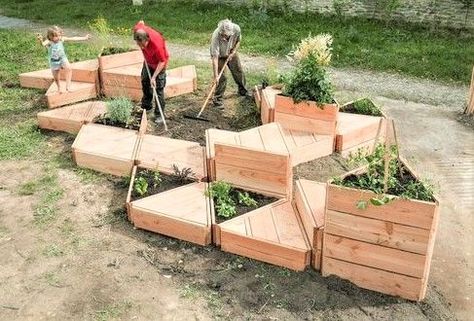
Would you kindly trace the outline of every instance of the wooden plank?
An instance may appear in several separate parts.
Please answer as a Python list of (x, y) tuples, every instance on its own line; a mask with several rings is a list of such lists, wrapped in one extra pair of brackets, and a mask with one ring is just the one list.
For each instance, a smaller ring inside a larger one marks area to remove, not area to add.
[(74, 159), (77, 165), (81, 167), (92, 169), (100, 172), (114, 175), (119, 176), (128, 176), (134, 164), (133, 160), (121, 159), (115, 159), (107, 156), (88, 153), (78, 150), (73, 149)]
[(371, 290), (412, 300), (420, 301), (424, 298), (422, 295), (422, 279), (402, 275), (359, 265), (346, 262), (330, 258), (323, 258), (321, 271), (324, 277), (333, 274), (350, 281), (360, 287)]
[(323, 120), (335, 123), (338, 115), (339, 107), (335, 104), (323, 104), (322, 106), (318, 106), (315, 102), (309, 101), (303, 101), (296, 104), (291, 97), (284, 96), (280, 94), (275, 96), (275, 113), (286, 114), (307, 118), (311, 118), (317, 120)]
[[(397, 198), (382, 206), (375, 206), (370, 203), (370, 199), (377, 196), (374, 192), (349, 188), (329, 184), (328, 189), (328, 200), (327, 209), (332, 210), (385, 221), (390, 222), (427, 229), (431, 229), (432, 223), (437, 204), (433, 203), (415, 200), (407, 200)], [(356, 205), (361, 200), (367, 202), (367, 209), (358, 209)]]
[(270, 86), (269, 86), (262, 90), (262, 95), (261, 116), (261, 120), (263, 124), (274, 122), (275, 106), (275, 98), (277, 94), (281, 93), (281, 90), (278, 90)]
[(333, 235), (325, 233), (323, 253), (324, 257), (329, 257), (343, 261), (375, 268), (396, 273), (419, 278), (425, 277), (425, 266), (426, 256), (381, 246)]
[(243, 131), (238, 134), (240, 143), (239, 145), (248, 148), (252, 149), (265, 151), (264, 145), (261, 136), (260, 136), (258, 128), (252, 128), (252, 129), (244, 131)]
[(199, 145), (199, 143), (181, 140), (173, 139), (165, 137), (150, 135), (144, 135), (142, 143), (136, 159), (138, 164), (142, 167), (152, 169), (157, 169), (162, 172), (170, 174), (174, 173), (173, 165), (177, 165), (179, 169), (190, 168), (196, 175), (196, 177), (200, 179), (206, 176), (204, 153), (204, 148)]
[[(276, 243), (280, 243), (279, 237), (275, 225), (272, 215), (272, 208), (268, 206), (265, 210), (259, 211), (259, 215), (248, 216), (246, 219), (250, 228), (250, 233), (247, 233), (247, 235), (252, 236), (256, 238), (262, 239), (269, 240)], [(245, 228), (245, 221), (241, 221), (244, 223), (244, 230)], [(228, 224), (226, 227), (229, 228)], [(242, 228), (242, 226), (239, 227)]]
[(246, 148), (238, 146), (233, 146), (219, 143), (215, 143), (215, 161), (223, 164), (259, 171), (273, 173), (280, 173), (286, 171), (287, 169), (289, 159), (289, 155), (280, 153), (263, 151), (255, 149)]
[(104, 56), (99, 56), (99, 67), (102, 71), (113, 68), (129, 65), (140, 63), (143, 63), (144, 59), (141, 50), (135, 50), (123, 53)]
[(137, 209), (132, 206), (132, 217), (135, 227), (154, 232), (201, 245), (205, 246), (211, 243), (211, 235), (210, 228), (203, 226), (177, 220), (162, 213), (155, 213), (151, 214), (143, 210)]
[(257, 127), (258, 132), (260, 135), (265, 151), (274, 152), (284, 154), (290, 153), (287, 147), (279, 124), (277, 123), (271, 123), (269, 124)]
[(312, 252), (311, 261), (311, 265), (315, 270), (319, 271), (321, 270), (322, 252), (321, 250), (314, 250), (313, 248)]
[(276, 110), (274, 118), (276, 122), (280, 123), (284, 129), (314, 133), (325, 135), (335, 135), (336, 122), (329, 121), (296, 116), (291, 114), (285, 113), (280, 113)]
[(133, 88), (121, 87), (117, 86), (103, 85), (102, 89), (105, 96), (110, 98), (119, 97), (125, 97), (129, 98), (134, 101), (140, 101), (143, 95), (142, 90)]
[[(67, 92), (61, 93), (57, 92), (57, 87), (55, 83), (51, 85), (46, 93), (46, 97), (49, 108), (53, 108), (62, 106), (73, 103), (79, 102), (84, 100), (91, 99), (97, 97), (97, 92), (95, 84), (87, 83), (71, 82), (71, 90)], [(61, 80), (61, 85), (64, 91), (66, 88), (66, 82)]]
[[(111, 69), (103, 71), (102, 76), (103, 85), (109, 86), (130, 88), (139, 89), (141, 90), (142, 87), (141, 82), (141, 63), (139, 68), (135, 68), (135, 65), (124, 66)], [(134, 70), (136, 74), (133, 74)]]
[(299, 271), (303, 271), (309, 263), (310, 253), (309, 249), (301, 249), (285, 247), (280, 244), (275, 244), (265, 241), (233, 233), (221, 228), (221, 248), (223, 251), (240, 255), (265, 262), (276, 265)]
[(256, 105), (259, 110), (261, 110), (262, 98), (262, 92), (261, 86), (256, 85), (254, 88), (254, 98)]
[(336, 141), (337, 151), (345, 150), (361, 144), (368, 141), (372, 141), (376, 139), (378, 133), (385, 133), (386, 120), (380, 117), (369, 116), (343, 113), (339, 113), (339, 119), (337, 125), (337, 136)]
[(427, 253), (430, 231), (425, 229), (408, 226), (380, 220), (367, 218), (355, 215), (352, 215), (331, 210), (327, 210), (325, 219), (326, 219), (325, 233), (341, 236), (379, 245), (425, 255)]
[(127, 217), (129, 221), (132, 221), (131, 216), (132, 209), (131, 208), (131, 201), (134, 184), (137, 171), (137, 166), (133, 166), (132, 171), (130, 177), (130, 182), (125, 204), (127, 212)]
[(195, 88), (195, 82), (193, 79), (179, 78), (168, 77), (167, 80), (166, 86), (164, 90), (165, 98), (169, 98), (174, 97), (185, 94), (194, 92)]
[(297, 212), (290, 201), (288, 201), (276, 206), (274, 206), (271, 208), (274, 225), (275, 224), (278, 235), (279, 242), (286, 245), (294, 247), (310, 249), (309, 241), (304, 231), (303, 225), (299, 219)]

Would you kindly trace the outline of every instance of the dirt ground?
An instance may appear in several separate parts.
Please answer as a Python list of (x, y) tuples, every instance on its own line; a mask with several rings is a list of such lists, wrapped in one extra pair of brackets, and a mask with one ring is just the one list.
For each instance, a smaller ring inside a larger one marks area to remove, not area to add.
[[(105, 176), (88, 180), (72, 163), (70, 148), (74, 138), (70, 135), (44, 132), (52, 156), (62, 160), (57, 171), (59, 185), (64, 191), (53, 220), (47, 224), (38, 225), (35, 221), (35, 210), (41, 198), (41, 191), (22, 196), (21, 186), (51, 172), (47, 160), (17, 161), (1, 161), (0, 179), (0, 320), (330, 320), (457, 320), (469, 320), (472, 315), (473, 263), (472, 257), (474, 169), (471, 119), (458, 116), (465, 100), (466, 88), (378, 73), (346, 70), (333, 70), (336, 86), (341, 90), (339, 99), (370, 94), (398, 124), (403, 155), (411, 159), (420, 173), (429, 175), (439, 184), (442, 202), (441, 219), (433, 260), (427, 298), (419, 304), (361, 289), (335, 277), (324, 278), (313, 269), (298, 273), (222, 252), (213, 246), (202, 247), (133, 228), (127, 220), (123, 207), (127, 188), (121, 179)], [(184, 114), (195, 115), (202, 105), (205, 87), (196, 93), (168, 100), (170, 132), (166, 133), (150, 124), (152, 133), (204, 143), (204, 130), (213, 127), (239, 130), (253, 126), (251, 102), (236, 96), (232, 90), (227, 91), (226, 110), (223, 114), (210, 108), (205, 114), (212, 122), (194, 121), (182, 118)], [(341, 157), (330, 156), (297, 166), (294, 177), (324, 180), (347, 169)], [(208, 60), (207, 50), (171, 44), (172, 53), (200, 61)], [(243, 57), (244, 65), (260, 71), (275, 63), (285, 68), (284, 62), (261, 57)]]

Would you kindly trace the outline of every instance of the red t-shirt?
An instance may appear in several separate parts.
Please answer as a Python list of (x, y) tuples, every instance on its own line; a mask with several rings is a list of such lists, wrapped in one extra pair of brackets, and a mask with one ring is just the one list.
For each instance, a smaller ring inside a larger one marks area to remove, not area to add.
[(161, 34), (157, 31), (147, 26), (143, 23), (138, 22), (134, 27), (132, 31), (136, 31), (138, 29), (143, 29), (147, 33), (149, 37), (149, 41), (146, 47), (142, 51), (144, 55), (146, 61), (151, 68), (156, 69), (158, 63), (163, 62), (167, 65), (169, 58), (169, 54), (167, 50), (165, 40)]

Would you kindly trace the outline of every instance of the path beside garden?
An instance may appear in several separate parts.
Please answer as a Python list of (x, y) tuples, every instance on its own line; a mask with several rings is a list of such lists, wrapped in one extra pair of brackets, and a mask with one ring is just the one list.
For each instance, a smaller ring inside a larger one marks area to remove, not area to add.
[[(460, 320), (468, 320), (474, 311), (474, 305), (471, 296), (474, 292), (474, 270), (473, 247), (474, 221), (472, 217), (474, 210), (474, 154), (473, 129), (456, 121), (463, 109), (467, 98), (468, 87), (406, 77), (398, 75), (376, 72), (345, 69), (331, 69), (332, 79), (338, 90), (339, 101), (370, 94), (396, 122), (401, 148), (401, 152), (418, 171), (438, 184), (441, 201), (440, 222), (431, 271), (430, 283), (443, 293)], [(243, 66), (253, 72), (263, 71), (272, 68), (283, 70), (289, 67), (289, 62), (280, 58), (242, 56)], [(195, 47), (170, 43), (169, 48), (172, 56), (197, 61), (209, 61), (207, 48)], [(44, 31), (44, 26), (19, 19), (13, 19), (0, 16), (0, 27), (22, 28)], [(83, 33), (75, 30), (66, 30), (68, 34)]]

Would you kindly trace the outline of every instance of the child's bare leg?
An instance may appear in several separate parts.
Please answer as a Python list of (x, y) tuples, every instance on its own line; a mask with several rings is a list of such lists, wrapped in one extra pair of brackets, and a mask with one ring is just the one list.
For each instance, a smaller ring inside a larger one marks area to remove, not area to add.
[(63, 66), (64, 71), (66, 75), (65, 74), (66, 82), (66, 91), (70, 91), (71, 89), (72, 71), (72, 69), (69, 63), (65, 63)]
[(58, 90), (59, 93), (63, 93), (62, 92), (60, 84), (60, 70), (58, 69), (54, 70), (52, 70), (53, 78), (54, 78), (54, 82), (56, 83)]

